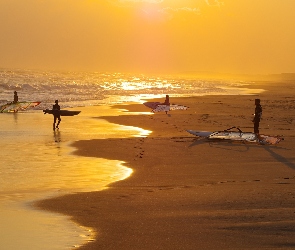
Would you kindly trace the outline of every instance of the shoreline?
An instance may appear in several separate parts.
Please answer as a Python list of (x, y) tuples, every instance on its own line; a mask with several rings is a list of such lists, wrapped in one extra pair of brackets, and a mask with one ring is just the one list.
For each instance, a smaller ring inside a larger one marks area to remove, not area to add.
[[(168, 114), (140, 115), (124, 114), (123, 116), (99, 117), (113, 123), (138, 127), (153, 131), (149, 137), (87, 140), (74, 142), (73, 146), (77, 155), (120, 160), (125, 162), (126, 166), (133, 169), (133, 174), (126, 179), (111, 184), (103, 191), (72, 194), (38, 202), (37, 207), (44, 209), (70, 215), (74, 221), (83, 226), (94, 228), (97, 233), (96, 240), (85, 245), (79, 249), (213, 249), (244, 248), (259, 249), (263, 247), (274, 248), (295, 247), (293, 237), (295, 230), (295, 191), (294, 126), (294, 86), (289, 83), (264, 83), (259, 83), (257, 88), (263, 87), (268, 90), (258, 95), (236, 96), (209, 96), (174, 98), (171, 102), (191, 107), (186, 111), (173, 111)], [(254, 110), (254, 100), (258, 96), (264, 109), (260, 129), (264, 134), (283, 134), (286, 140), (275, 146), (265, 146), (223, 142), (213, 143), (197, 140), (185, 131), (186, 129), (213, 130), (225, 129), (232, 126), (238, 126), (243, 130), (252, 131), (251, 115)], [(149, 111), (144, 105), (132, 104), (130, 105), (116, 105), (114, 108), (123, 107), (131, 112)]]

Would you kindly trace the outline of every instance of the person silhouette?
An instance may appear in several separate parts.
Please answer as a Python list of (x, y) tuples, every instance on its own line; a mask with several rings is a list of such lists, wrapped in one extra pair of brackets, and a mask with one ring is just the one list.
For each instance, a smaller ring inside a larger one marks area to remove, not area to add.
[(18, 98), (17, 91), (14, 91), (14, 99), (13, 103), (17, 103), (18, 102)]
[(254, 133), (258, 135), (259, 135), (259, 126), (260, 120), (262, 117), (262, 106), (260, 104), (260, 99), (255, 99), (255, 103), (256, 107), (255, 108), (255, 112), (253, 120), (254, 126)]
[[(53, 106), (53, 115), (54, 117), (53, 130), (58, 129), (59, 129), (59, 125), (61, 121), (60, 114), (60, 107), (58, 103), (58, 100), (55, 100), (55, 104)], [(55, 125), (57, 120), (58, 120), (56, 127)]]
[(164, 104), (166, 105), (170, 105), (169, 96), (170, 95), (166, 95), (166, 98)]
[[(170, 106), (169, 94), (168, 96), (167, 94), (164, 102), (164, 103), (161, 104), (165, 105)], [(169, 111), (165, 111), (167, 115), (167, 113)]]

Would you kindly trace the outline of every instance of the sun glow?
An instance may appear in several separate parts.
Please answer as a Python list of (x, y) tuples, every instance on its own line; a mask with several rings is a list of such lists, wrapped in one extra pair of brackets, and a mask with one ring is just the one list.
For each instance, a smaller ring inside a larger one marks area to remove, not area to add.
[(60, 69), (117, 72), (150, 73), (174, 73), (186, 71), (205, 71), (230, 73), (257, 73), (262, 74), (269, 73), (294, 72), (295, 57), (293, 48), (295, 41), (295, 31), (290, 24), (295, 22), (294, 10), (295, 6), (295, 1), (288, 0), (279, 2), (266, 0), (253, 1), (245, 0), (113, 0), (97, 1), (93, 0), (81, 1), (56, 0), (52, 1), (10, 1), (6, 0), (1, 2), (0, 15), (0, 27), (5, 35), (1, 37), (1, 45), (0, 50), (3, 67)]

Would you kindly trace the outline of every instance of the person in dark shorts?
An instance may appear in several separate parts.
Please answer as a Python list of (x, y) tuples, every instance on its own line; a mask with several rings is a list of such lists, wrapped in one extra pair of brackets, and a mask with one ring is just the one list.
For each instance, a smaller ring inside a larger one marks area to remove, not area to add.
[[(58, 129), (59, 129), (59, 125), (61, 121), (59, 110), (60, 110), (60, 107), (58, 103), (58, 100), (55, 100), (55, 104), (53, 106), (53, 111), (57, 111), (55, 112), (53, 112), (54, 117), (53, 130)], [(57, 120), (58, 120), (56, 127), (55, 125)]]
[(260, 99), (255, 99), (255, 103), (256, 107), (255, 108), (255, 112), (253, 120), (254, 126), (254, 133), (258, 135), (259, 133), (259, 126), (260, 120), (262, 116), (262, 106), (260, 104)]

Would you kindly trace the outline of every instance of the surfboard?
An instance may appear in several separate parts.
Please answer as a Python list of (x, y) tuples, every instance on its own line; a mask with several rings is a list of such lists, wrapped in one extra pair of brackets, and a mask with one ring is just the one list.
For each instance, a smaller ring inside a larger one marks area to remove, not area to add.
[(44, 114), (50, 114), (54, 115), (54, 114), (58, 115), (59, 114), (61, 116), (72, 116), (77, 115), (82, 111), (78, 111), (64, 110), (53, 110), (45, 109), (47, 110), (43, 110)]
[(24, 110), (38, 106), (41, 102), (19, 102), (15, 103), (8, 103), (0, 107), (0, 113), (11, 113), (20, 111), (24, 111)]
[(201, 137), (207, 138), (209, 140), (224, 140), (237, 141), (248, 142), (252, 142), (260, 144), (265, 144), (274, 145), (285, 139), (281, 136), (276, 136), (266, 135), (260, 134), (258, 137), (255, 133), (251, 132), (243, 132), (238, 128), (237, 127), (238, 131), (231, 131), (230, 129), (222, 131), (208, 132), (210, 131), (203, 131), (187, 130), (187, 132), (196, 136)]
[(185, 110), (189, 108), (189, 107), (182, 105), (173, 104), (169, 105), (166, 105), (159, 102), (144, 102), (146, 103), (142, 103), (147, 107), (152, 109), (152, 112), (166, 112), (174, 110)]

